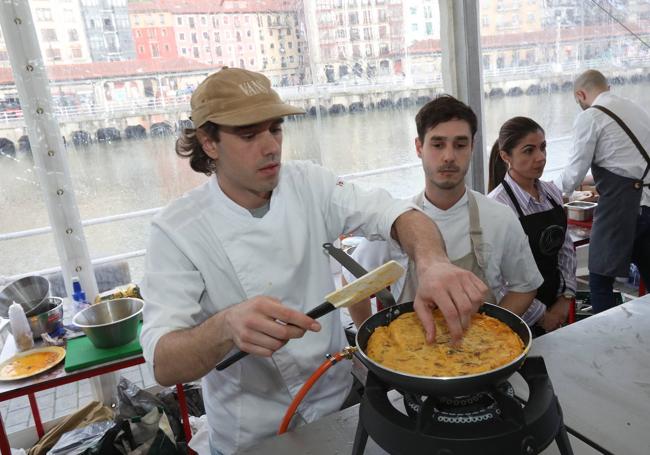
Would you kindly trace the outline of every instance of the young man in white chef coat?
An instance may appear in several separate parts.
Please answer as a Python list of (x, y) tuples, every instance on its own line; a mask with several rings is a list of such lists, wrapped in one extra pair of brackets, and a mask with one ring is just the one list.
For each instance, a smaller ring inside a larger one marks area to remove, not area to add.
[[(530, 249), (528, 240), (518, 220), (510, 208), (466, 187), (464, 179), (469, 168), (478, 122), (475, 114), (470, 107), (450, 95), (442, 95), (423, 106), (416, 116), (417, 136), (415, 143), (416, 155), (421, 159), (425, 176), (425, 189), (410, 200), (436, 222), (447, 247), (447, 254), (454, 264), (472, 272), (491, 289), (485, 299), (526, 318), (538, 288), (543, 282)], [(413, 263), (400, 247), (393, 242), (370, 239), (362, 241), (351, 255), (368, 270), (393, 259), (407, 267), (407, 273), (390, 288), (397, 303), (414, 301), (419, 276)], [(370, 302), (366, 300), (350, 308), (350, 315), (357, 326), (371, 315)], [(344, 279), (349, 282), (356, 279), (344, 270)], [(536, 320), (526, 321), (532, 325)]]
[[(191, 97), (191, 114), (195, 129), (187, 130), (177, 143), (177, 153), (188, 158), (193, 169), (211, 176), (208, 181), (166, 207), (153, 221), (142, 288), (145, 302), (142, 342), (145, 359), (153, 364), (155, 379), (165, 385), (201, 379), (213, 453), (229, 454), (275, 433), (289, 404), (308, 377), (323, 361), (325, 354), (339, 351), (347, 344), (337, 311), (316, 321), (304, 315), (334, 289), (328, 256), (322, 251), (322, 243), (335, 240), (341, 234), (356, 231), (368, 237), (398, 242), (414, 258), (418, 274), (426, 285), (417, 289), (418, 314), (428, 314), (430, 331), (430, 309), (435, 305), (442, 308), (456, 337), (460, 337), (487, 290), (476, 276), (452, 265), (447, 258), (437, 227), (409, 202), (394, 200), (384, 191), (364, 191), (307, 161), (281, 163), (283, 116), (302, 114), (302, 110), (283, 103), (264, 75), (240, 69), (225, 68), (203, 80)], [(344, 362), (326, 372), (298, 408), (297, 422), (308, 422), (339, 409), (351, 387), (350, 363)], [(217, 373), (214, 366), (236, 348), (253, 354)]]

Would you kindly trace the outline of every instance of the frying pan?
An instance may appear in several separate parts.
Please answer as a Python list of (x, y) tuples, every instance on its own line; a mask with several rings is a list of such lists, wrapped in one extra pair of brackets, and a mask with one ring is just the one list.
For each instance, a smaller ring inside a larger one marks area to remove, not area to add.
[(368, 369), (374, 373), (382, 380), (400, 391), (423, 395), (450, 396), (460, 396), (482, 391), (505, 380), (517, 370), (523, 363), (530, 349), (532, 337), (529, 327), (520, 317), (509, 311), (498, 306), (486, 303), (480, 308), (478, 312), (495, 318), (504, 323), (514, 331), (522, 340), (524, 347), (523, 352), (509, 363), (498, 368), (482, 373), (452, 377), (436, 377), (415, 375), (401, 372), (385, 367), (369, 358), (366, 352), (369, 337), (377, 327), (385, 326), (404, 313), (413, 312), (413, 302), (406, 302), (385, 309), (375, 314), (366, 320), (359, 329), (356, 336), (357, 356)]

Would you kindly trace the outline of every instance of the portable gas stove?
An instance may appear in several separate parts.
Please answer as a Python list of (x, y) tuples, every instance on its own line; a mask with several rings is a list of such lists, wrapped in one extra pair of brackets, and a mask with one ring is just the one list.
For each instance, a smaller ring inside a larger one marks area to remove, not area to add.
[(381, 381), (372, 371), (368, 371), (364, 395), (360, 405), (359, 418), (352, 454), (357, 455), (363, 454), (369, 436), (383, 449), (391, 454), (462, 455), (478, 454), (487, 455), (532, 455), (540, 453), (555, 440), (562, 455), (573, 454), (563, 422), (561, 409), (552, 387), (543, 359), (539, 357), (528, 357), (519, 372), (529, 386), (529, 398), (526, 403), (515, 397), (512, 386), (505, 382), (472, 395), (452, 397), (421, 396), (403, 392), (406, 414), (392, 405), (387, 393), (395, 388)]

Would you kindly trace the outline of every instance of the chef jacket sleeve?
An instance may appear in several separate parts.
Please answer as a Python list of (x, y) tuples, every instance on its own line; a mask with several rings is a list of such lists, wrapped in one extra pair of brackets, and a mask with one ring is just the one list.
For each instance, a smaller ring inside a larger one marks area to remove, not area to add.
[(595, 150), (598, 140), (599, 131), (594, 117), (594, 113), (587, 110), (582, 112), (578, 115), (574, 124), (574, 142), (573, 151), (568, 162), (561, 173), (554, 181), (557, 187), (561, 189), (563, 193), (570, 194), (582, 183), (589, 169), (594, 158)]
[(156, 344), (163, 335), (177, 330), (190, 328), (197, 325), (197, 318), (201, 312), (200, 299), (205, 287), (203, 279), (201, 274), (187, 257), (161, 228), (154, 223), (151, 230), (151, 235), (145, 261), (145, 273), (141, 288), (145, 303), (143, 313), (143, 324), (141, 336), (141, 342), (145, 359), (153, 365)]
[(332, 240), (343, 234), (351, 234), (363, 236), (371, 240), (387, 240), (394, 246), (398, 245), (390, 236), (391, 227), (398, 216), (407, 211), (418, 208), (408, 200), (395, 199), (385, 190), (381, 189), (365, 190), (351, 182), (339, 178), (329, 171), (312, 164), (308, 169), (310, 185), (314, 194), (321, 198), (315, 202), (322, 204), (327, 229)]
[(503, 241), (504, 250), (502, 254), (501, 267), (502, 276), (509, 291), (518, 292), (529, 292), (535, 290), (541, 286), (543, 282), (543, 278), (538, 269), (534, 258), (529, 246), (529, 242), (518, 219), (512, 210), (503, 210), (502, 216), (510, 218), (506, 224)]

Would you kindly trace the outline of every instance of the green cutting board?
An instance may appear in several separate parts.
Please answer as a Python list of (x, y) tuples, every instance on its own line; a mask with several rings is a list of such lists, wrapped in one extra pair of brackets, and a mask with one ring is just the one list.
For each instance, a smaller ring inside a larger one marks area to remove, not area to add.
[(134, 340), (127, 344), (113, 348), (101, 349), (95, 347), (86, 335), (67, 341), (65, 364), (64, 368), (66, 372), (70, 372), (133, 356), (141, 354), (142, 350), (139, 340), (142, 324), (140, 323), (138, 327), (138, 335)]

